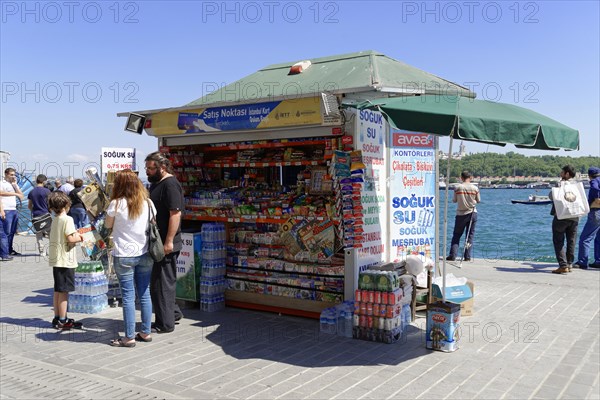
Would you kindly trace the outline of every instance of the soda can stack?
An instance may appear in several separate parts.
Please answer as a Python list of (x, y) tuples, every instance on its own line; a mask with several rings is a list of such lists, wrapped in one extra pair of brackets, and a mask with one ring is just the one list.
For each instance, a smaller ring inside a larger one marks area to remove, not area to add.
[(103, 264), (99, 261), (83, 261), (78, 263), (78, 266), (75, 272), (75, 291), (69, 295), (68, 308), (68, 312), (93, 314), (98, 313), (108, 307), (108, 300), (107, 296), (108, 288), (108, 281), (104, 271)]
[(226, 272), (226, 233), (224, 224), (220, 223), (206, 223), (202, 225), (201, 233), (202, 241), (202, 263), (200, 285), (200, 306), (201, 310), (211, 312), (221, 310), (225, 307), (225, 301), (224, 294), (226, 286), (225, 276)]
[(391, 343), (398, 341), (402, 332), (402, 310), (404, 295), (397, 272), (393, 271), (380, 271), (368, 270), (359, 274), (359, 288), (355, 292), (355, 298), (353, 320), (353, 338), (364, 340)]

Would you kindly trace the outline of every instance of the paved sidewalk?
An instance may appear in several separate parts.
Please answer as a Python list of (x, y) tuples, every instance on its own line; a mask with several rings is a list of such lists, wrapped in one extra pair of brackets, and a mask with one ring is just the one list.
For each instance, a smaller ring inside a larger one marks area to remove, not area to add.
[(25, 256), (0, 264), (1, 297), (0, 310), (0, 399), (21, 398), (75, 398), (314, 399), (501, 399), (600, 399), (600, 270), (576, 271), (564, 276), (550, 274), (555, 265), (492, 260), (464, 263), (461, 270), (448, 265), (448, 271), (475, 281), (475, 316), (461, 319), (462, 333), (460, 349), (452, 354), (426, 350), (424, 343), (424, 318), (417, 318), (399, 344), (387, 345), (320, 334), (318, 321), (229, 308), (219, 313), (203, 313), (196, 309), (185, 310), (186, 317), (171, 334), (155, 335), (152, 343), (140, 343), (133, 349), (109, 347), (109, 340), (119, 335), (122, 328), (121, 308), (112, 308), (95, 315), (70, 314), (86, 323), (83, 331), (57, 332), (51, 328), (52, 274), (46, 260), (34, 255), (35, 241), (33, 237), (17, 237), (14, 242)]

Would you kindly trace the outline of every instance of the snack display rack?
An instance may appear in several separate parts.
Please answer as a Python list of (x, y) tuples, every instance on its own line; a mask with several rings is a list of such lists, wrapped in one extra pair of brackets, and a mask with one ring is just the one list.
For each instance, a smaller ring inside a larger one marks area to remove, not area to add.
[(228, 305), (291, 313), (299, 315), (316, 316), (322, 309), (344, 300), (344, 259), (342, 238), (338, 234), (342, 216), (336, 211), (334, 183), (331, 175), (327, 173), (334, 151), (342, 146), (340, 137), (312, 137), (307, 138), (266, 140), (223, 144), (218, 143), (187, 146), (163, 146), (160, 150), (168, 155), (174, 167), (174, 171), (184, 190), (186, 206), (183, 218), (185, 228), (198, 227), (206, 222), (224, 222), (227, 229), (227, 241), (226, 276), (227, 280), (226, 301)]

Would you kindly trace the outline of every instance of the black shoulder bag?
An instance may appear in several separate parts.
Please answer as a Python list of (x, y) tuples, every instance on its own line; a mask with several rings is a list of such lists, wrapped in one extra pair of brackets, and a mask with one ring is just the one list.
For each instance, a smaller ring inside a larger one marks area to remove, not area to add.
[(146, 233), (148, 238), (148, 250), (152, 258), (155, 262), (159, 262), (163, 260), (165, 256), (163, 243), (161, 239), (159, 231), (153, 211), (152, 204), (148, 199), (149, 214), (148, 221), (148, 225)]

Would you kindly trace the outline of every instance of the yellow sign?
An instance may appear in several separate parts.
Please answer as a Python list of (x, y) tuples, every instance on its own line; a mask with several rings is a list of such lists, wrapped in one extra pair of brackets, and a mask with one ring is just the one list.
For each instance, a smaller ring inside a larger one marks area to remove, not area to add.
[(177, 111), (167, 111), (154, 114), (149, 117), (150, 125), (145, 131), (150, 135), (155, 136), (178, 135), (193, 133), (246, 130), (311, 125), (322, 125), (320, 98), (314, 97), (257, 103), (252, 104), (187, 110), (183, 112)]

